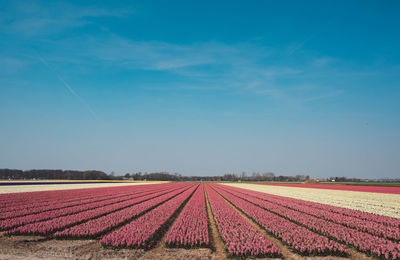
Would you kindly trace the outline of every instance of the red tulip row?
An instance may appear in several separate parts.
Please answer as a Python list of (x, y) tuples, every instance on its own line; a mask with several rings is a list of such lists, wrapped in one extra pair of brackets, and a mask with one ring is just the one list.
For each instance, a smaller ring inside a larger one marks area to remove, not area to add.
[[(59, 191), (56, 192), (52, 191), (46, 191), (45, 197), (35, 197), (33, 193), (31, 198), (24, 198), (24, 202), (18, 203), (14, 203), (0, 209), (0, 218), (4, 218), (8, 217), (5, 214), (14, 214), (11, 212), (16, 212), (20, 211), (23, 213), (29, 210), (32, 210), (40, 208), (50, 207), (53, 205), (57, 205), (61, 203), (69, 203), (77, 205), (81, 202), (85, 200), (106, 198), (110, 196), (116, 196), (124, 194), (137, 193), (141, 191), (145, 191), (151, 189), (160, 187), (160, 185), (149, 185), (147, 186), (143, 185), (138, 186), (132, 186), (118, 187), (121, 189), (108, 188), (110, 189), (103, 188), (83, 189), (83, 191), (78, 192), (77, 190)], [(15, 194), (16, 197), (20, 194)]]
[(150, 211), (126, 225), (103, 237), (100, 241), (100, 245), (119, 248), (121, 247), (140, 248), (144, 248), (148, 249), (152, 247), (157, 240), (161, 237), (169, 223), (172, 219), (177, 211), (195, 190), (199, 185), (192, 185), (192, 187), (170, 200), (156, 208)]
[(208, 229), (208, 223), (205, 199), (204, 189), (204, 185), (201, 185), (196, 191), (187, 204), (182, 212), (179, 216), (177, 220), (169, 231), (165, 240), (167, 246), (172, 247), (184, 247), (188, 248), (193, 247), (208, 247), (210, 243)]
[(38, 234), (45, 235), (68, 227), (74, 225), (90, 220), (90, 219), (100, 217), (106, 214), (128, 207), (141, 202), (150, 198), (155, 195), (149, 195), (147, 196), (133, 199), (90, 210), (84, 211), (73, 215), (69, 215), (61, 217), (51, 219), (46, 221), (38, 222), (33, 223), (18, 227), (5, 232), (7, 234)]
[(122, 225), (128, 221), (129, 221), (159, 205), (188, 189), (188, 187), (184, 186), (173, 191), (151, 199), (141, 203), (106, 215), (99, 218), (93, 219), (83, 223), (66, 229), (55, 233), (54, 236), (58, 238), (94, 238), (106, 233), (115, 228)]
[[(102, 201), (65, 208), (43, 212), (36, 214), (28, 215), (20, 217), (3, 220), (0, 221), (0, 230), (5, 230), (26, 224), (35, 222), (42, 221), (72, 214), (76, 214), (80, 212), (89, 210), (114, 204), (114, 205), (118, 205), (118, 203), (122, 203), (134, 199), (145, 199), (147, 194), (152, 194), (159, 190), (153, 190), (146, 193), (143, 193), (126, 196), (121, 197)], [(169, 190), (162, 190), (162, 192), (166, 192)]]
[(227, 252), (234, 257), (248, 257), (246, 256), (259, 257), (265, 256), (272, 257), (279, 257), (281, 254), (276, 245), (264, 237), (262, 233), (252, 226), (211, 188), (210, 185), (206, 185), (206, 189), (208, 198), (216, 224), (220, 235), (225, 244)]
[(400, 244), (394, 243), (393, 241), (380, 237), (366, 233), (338, 224), (331, 222), (294, 210), (272, 203), (256, 198), (247, 194), (252, 193), (252, 191), (243, 190), (243, 193), (239, 193), (233, 189), (227, 188), (224, 189), (229, 191), (229, 192), (237, 196), (236, 198), (240, 197), (256, 205), (301, 225), (307, 228), (345, 244), (353, 246), (361, 251), (371, 255), (388, 259), (400, 259)]
[(309, 230), (283, 218), (269, 212), (227, 192), (218, 186), (212, 186), (223, 196), (267, 231), (282, 241), (301, 255), (345, 255), (345, 251), (342, 245), (323, 236), (314, 233)]

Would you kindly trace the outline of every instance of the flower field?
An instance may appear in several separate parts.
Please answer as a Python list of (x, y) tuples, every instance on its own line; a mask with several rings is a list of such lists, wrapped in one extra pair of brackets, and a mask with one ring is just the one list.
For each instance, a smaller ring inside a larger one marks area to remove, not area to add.
[[(310, 187), (309, 193), (302, 193), (302, 188), (295, 187), (246, 184), (237, 184), (161, 183), (155, 184), (63, 190), (0, 194), (0, 229), (3, 237), (13, 238), (22, 235), (42, 235), (48, 240), (77, 240), (94, 239), (98, 241), (98, 247), (110, 250), (125, 248), (129, 250), (143, 249), (150, 252), (160, 247), (166, 250), (196, 250), (203, 248), (210, 251), (211, 256), (219, 252), (225, 258), (294, 258), (298, 259), (328, 256), (339, 259), (348, 258), (357, 259), (361, 256), (379, 259), (400, 259), (400, 216), (395, 214), (400, 207), (400, 195), (337, 190), (329, 190), (319, 189), (318, 197)], [(373, 210), (358, 210), (361, 206), (347, 207), (341, 204), (354, 205), (363, 202), (361, 209), (373, 208), (377, 205), (388, 210), (380, 212)], [(325, 203), (328, 197), (338, 192), (344, 192), (335, 203)]]
[(321, 189), (336, 190), (353, 191), (368, 192), (379, 193), (396, 194), (400, 194), (400, 187), (395, 187), (373, 186), (359, 186), (351, 185), (329, 184), (281, 184), (283, 183), (275, 184), (266, 184), (264, 183), (260, 185), (271, 185), (282, 186), (291, 187), (306, 188)]
[(355, 210), (358, 212), (363, 212), (386, 216), (399, 219), (400, 217), (400, 207), (399, 198), (400, 194), (393, 194), (370, 192), (366, 192), (343, 190), (320, 189), (310, 188), (302, 188), (293, 186), (246, 184), (226, 184), (233, 187), (238, 187), (280, 196), (294, 198), (326, 205), (330, 205), (339, 208), (336, 210), (346, 209)]

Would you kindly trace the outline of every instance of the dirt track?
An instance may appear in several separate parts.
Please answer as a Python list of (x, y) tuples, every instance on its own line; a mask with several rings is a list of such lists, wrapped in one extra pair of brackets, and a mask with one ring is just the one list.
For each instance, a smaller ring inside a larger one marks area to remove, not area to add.
[[(37, 236), (16, 236), (10, 237), (0, 234), (0, 259), (13, 259), (22, 260), (49, 259), (53, 260), (64, 259), (150, 259), (210, 259), (214, 260), (225, 259), (221, 254), (206, 248), (200, 249), (171, 249), (163, 247), (154, 249), (147, 251), (140, 249), (136, 250), (128, 249), (115, 250), (102, 248), (99, 244), (97, 240), (49, 240), (43, 237)], [(338, 260), (347, 258), (329, 257), (304, 257), (298, 256), (294, 259), (321, 260)], [(358, 259), (353, 257), (350, 259)]]
[(126, 249), (118, 250), (106, 249), (101, 247), (96, 240), (46, 240), (45, 238), (37, 236), (19, 236), (9, 237), (0, 234), (0, 259), (87, 259), (160, 259), (160, 257), (163, 259), (213, 259), (211, 249), (198, 249), (192, 250), (163, 248), (155, 255), (153, 251), (137, 250)]

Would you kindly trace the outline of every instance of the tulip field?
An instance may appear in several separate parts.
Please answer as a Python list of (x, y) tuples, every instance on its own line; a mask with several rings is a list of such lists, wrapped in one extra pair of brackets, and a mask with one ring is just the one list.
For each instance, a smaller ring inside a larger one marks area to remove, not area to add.
[(209, 250), (211, 259), (218, 251), (220, 258), (254, 258), (309, 259), (328, 256), (335, 259), (356, 259), (360, 258), (393, 259), (400, 259), (400, 195), (395, 187), (385, 190), (384, 187), (351, 188), (338, 186), (331, 189), (322, 186), (280, 185), (197, 183), (158, 183), (142, 185), (103, 187), (0, 194), (0, 225), (1, 239), (10, 239), (23, 236), (41, 236), (46, 241), (95, 241), (99, 250), (127, 250), (145, 252), (164, 250)]

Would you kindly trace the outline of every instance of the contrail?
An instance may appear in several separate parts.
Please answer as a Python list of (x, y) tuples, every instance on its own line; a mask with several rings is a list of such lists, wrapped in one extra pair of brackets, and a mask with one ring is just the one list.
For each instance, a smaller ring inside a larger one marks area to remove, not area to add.
[(88, 103), (71, 87), (59, 74), (55, 69), (51, 67), (47, 61), (36, 51), (35, 52), (39, 59), (50, 71), (54, 72), (57, 77), (72, 95), (73, 95), (85, 106), (96, 120), (98, 120), (98, 116), (97, 115)]

